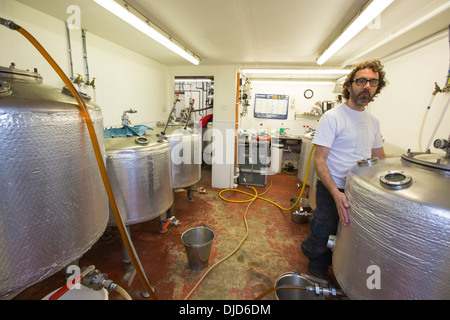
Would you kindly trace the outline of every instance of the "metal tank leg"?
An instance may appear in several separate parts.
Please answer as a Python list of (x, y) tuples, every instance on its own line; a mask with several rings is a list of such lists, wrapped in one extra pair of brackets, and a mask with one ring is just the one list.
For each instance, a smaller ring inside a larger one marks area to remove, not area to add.
[(187, 195), (189, 200), (191, 201), (193, 200), (193, 196), (194, 194), (197, 190), (192, 187), (194, 186), (191, 186), (184, 189), (187, 190)]
[[(136, 271), (131, 261), (130, 255), (126, 249), (124, 242), (122, 240), (123, 256), (123, 261), (124, 265), (125, 273), (122, 279), (121, 280), (122, 283), (128, 283), (128, 286), (130, 286), (136, 274)], [(129, 226), (126, 226), (126, 229), (129, 235), (131, 235)]]

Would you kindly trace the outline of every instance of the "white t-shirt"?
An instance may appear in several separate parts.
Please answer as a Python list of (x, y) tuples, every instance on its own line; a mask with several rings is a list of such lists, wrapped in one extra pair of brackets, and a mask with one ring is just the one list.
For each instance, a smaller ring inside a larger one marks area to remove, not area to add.
[(330, 152), (327, 160), (327, 164), (332, 177), (338, 188), (344, 189), (346, 176), (351, 167), (355, 165), (357, 161), (371, 157), (371, 151), (375, 148), (383, 147), (379, 125), (379, 121), (367, 111), (357, 111), (350, 108), (345, 104), (342, 104), (326, 112), (321, 118), (313, 139), (313, 144), (323, 146), (330, 148)]

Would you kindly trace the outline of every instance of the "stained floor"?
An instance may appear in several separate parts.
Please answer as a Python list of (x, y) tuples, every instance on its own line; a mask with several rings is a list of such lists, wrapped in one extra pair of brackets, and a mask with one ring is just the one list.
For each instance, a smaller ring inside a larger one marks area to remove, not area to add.
[[(308, 273), (307, 268), (308, 259), (301, 252), (300, 245), (309, 233), (309, 224), (294, 223), (291, 218), (291, 211), (285, 211), (266, 201), (257, 198), (244, 214), (249, 203), (237, 203), (225, 201), (218, 196), (221, 189), (211, 188), (211, 166), (202, 166), (202, 179), (193, 188), (204, 187), (207, 193), (194, 194), (193, 199), (189, 199), (186, 191), (174, 192), (174, 204), (175, 216), (182, 224), (178, 226), (169, 226), (167, 232), (161, 234), (161, 224), (154, 220), (130, 226), (131, 239), (149, 282), (158, 300), (253, 300), (272, 288), (280, 275), (289, 272)], [(93, 265), (126, 290), (133, 300), (151, 299), (142, 296), (143, 287), (137, 275), (130, 284), (121, 281), (128, 265), (123, 262), (124, 256), (120, 234), (117, 229), (112, 229), (110, 236), (101, 239), (77, 261), (80, 267)], [(200, 271), (191, 270), (188, 265), (188, 260), (181, 237), (184, 231), (207, 224), (215, 233), (208, 267)], [(260, 195), (271, 185), (270, 189), (262, 196), (286, 208), (291, 206), (290, 199), (299, 196), (301, 182), (297, 177), (297, 171), (284, 172), (269, 176), (266, 187), (254, 187)], [(65, 284), (65, 275), (60, 272), (21, 292), (14, 300), (39, 300)], [(249, 200), (249, 196), (228, 190), (221, 195), (230, 200)], [(211, 269), (212, 266), (234, 251), (243, 240), (247, 233), (244, 217), (248, 224), (248, 236), (234, 254)], [(123, 300), (122, 296), (116, 292), (110, 292), (109, 300)], [(252, 193), (254, 191), (241, 184), (238, 189)], [(263, 299), (277, 299), (273, 292), (266, 295)], [(307, 197), (308, 188), (306, 188), (303, 197)], [(209, 273), (201, 280), (205, 272)]]

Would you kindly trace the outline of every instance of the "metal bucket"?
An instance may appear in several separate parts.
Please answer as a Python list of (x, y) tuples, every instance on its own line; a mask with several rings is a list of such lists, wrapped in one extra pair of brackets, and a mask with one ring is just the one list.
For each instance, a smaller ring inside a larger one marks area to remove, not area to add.
[[(301, 289), (297, 289), (294, 287), (299, 287), (304, 288), (308, 286), (314, 286), (314, 283), (304, 277), (300, 276), (296, 271), (292, 271), (282, 275), (276, 280), (275, 285), (276, 288), (281, 287), (275, 291), (276, 296), (278, 300), (323, 300), (322, 296), (317, 296), (313, 293)], [(287, 288), (291, 286), (293, 288)]]
[(182, 234), (181, 239), (184, 245), (186, 252), (190, 269), (197, 271), (201, 270), (207, 267), (208, 264), (213, 241), (215, 237), (214, 232), (210, 229), (206, 227), (197, 227), (189, 229)]

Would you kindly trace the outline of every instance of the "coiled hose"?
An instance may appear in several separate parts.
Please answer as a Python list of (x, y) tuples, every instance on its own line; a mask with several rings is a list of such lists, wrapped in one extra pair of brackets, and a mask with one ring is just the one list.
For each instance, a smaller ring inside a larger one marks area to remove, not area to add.
[(80, 95), (66, 75), (54, 60), (37, 40), (23, 28), (19, 26), (12, 21), (0, 18), (0, 23), (7, 27), (20, 33), (35, 47), (53, 68), (70, 91), (77, 102), (81, 112), (85, 120), (92, 144), (98, 165), (114, 216), (123, 241), (129, 255), (139, 277), (145, 289), (150, 295), (152, 299), (157, 300), (157, 298), (152, 289), (145, 274), (132, 244), (130, 238), (120, 214), (113, 194), (100, 148), (93, 124), (86, 105)]
[[(255, 191), (255, 195), (241, 190), (233, 189), (225, 189), (219, 192), (219, 197), (223, 200), (230, 202), (239, 203), (243, 203), (253, 201), (253, 198), (248, 200), (231, 200), (227, 199), (222, 196), (222, 193), (230, 191), (242, 193), (250, 196), (259, 199), (266, 201), (276, 206), (282, 210), (287, 211), (289, 211), (293, 209), (300, 201), (302, 195), (306, 186), (307, 177), (308, 177), (310, 163), (312, 156), (313, 153), (315, 149), (315, 145), (313, 145), (310, 151), (308, 158), (308, 160), (302, 187), (299, 195), (295, 203), (289, 208), (285, 208), (274, 202), (268, 199), (261, 197), (256, 194), (256, 190), (252, 187)], [(263, 193), (265, 193), (269, 190), (265, 190), (267, 191)]]
[[(238, 251), (247, 238), (249, 234), (249, 229), (246, 216), (250, 207), (256, 199), (260, 199), (268, 202), (272, 204), (285, 211), (289, 211), (295, 207), (299, 202), (306, 186), (306, 182), (308, 175), (311, 160), (315, 145), (313, 145), (310, 152), (308, 159), (307, 165), (304, 178), (302, 188), (299, 195), (297, 200), (293, 206), (289, 208), (285, 208), (270, 200), (262, 197), (258, 195), (257, 191), (253, 186), (248, 187), (254, 190), (254, 194), (249, 193), (241, 190), (231, 189), (225, 189), (219, 192), (219, 197), (223, 200), (230, 202), (237, 203), (244, 203), (249, 202), (249, 203), (244, 213), (243, 218), (246, 230), (246, 234), (235, 249), (230, 253), (226, 256), (214, 264), (206, 271), (193, 288), (186, 296), (183, 300), (187, 300), (212, 269), (226, 260)], [(250, 196), (253, 198), (246, 200), (230, 200), (223, 197), (221, 193), (229, 191), (242, 193)], [(271, 288), (271, 289), (258, 297), (257, 300), (262, 299), (266, 295), (279, 288)], [(306, 290), (304, 287), (286, 287), (285, 285), (284, 289)], [(260, 195), (263, 195), (270, 190), (271, 186), (270, 186)]]

